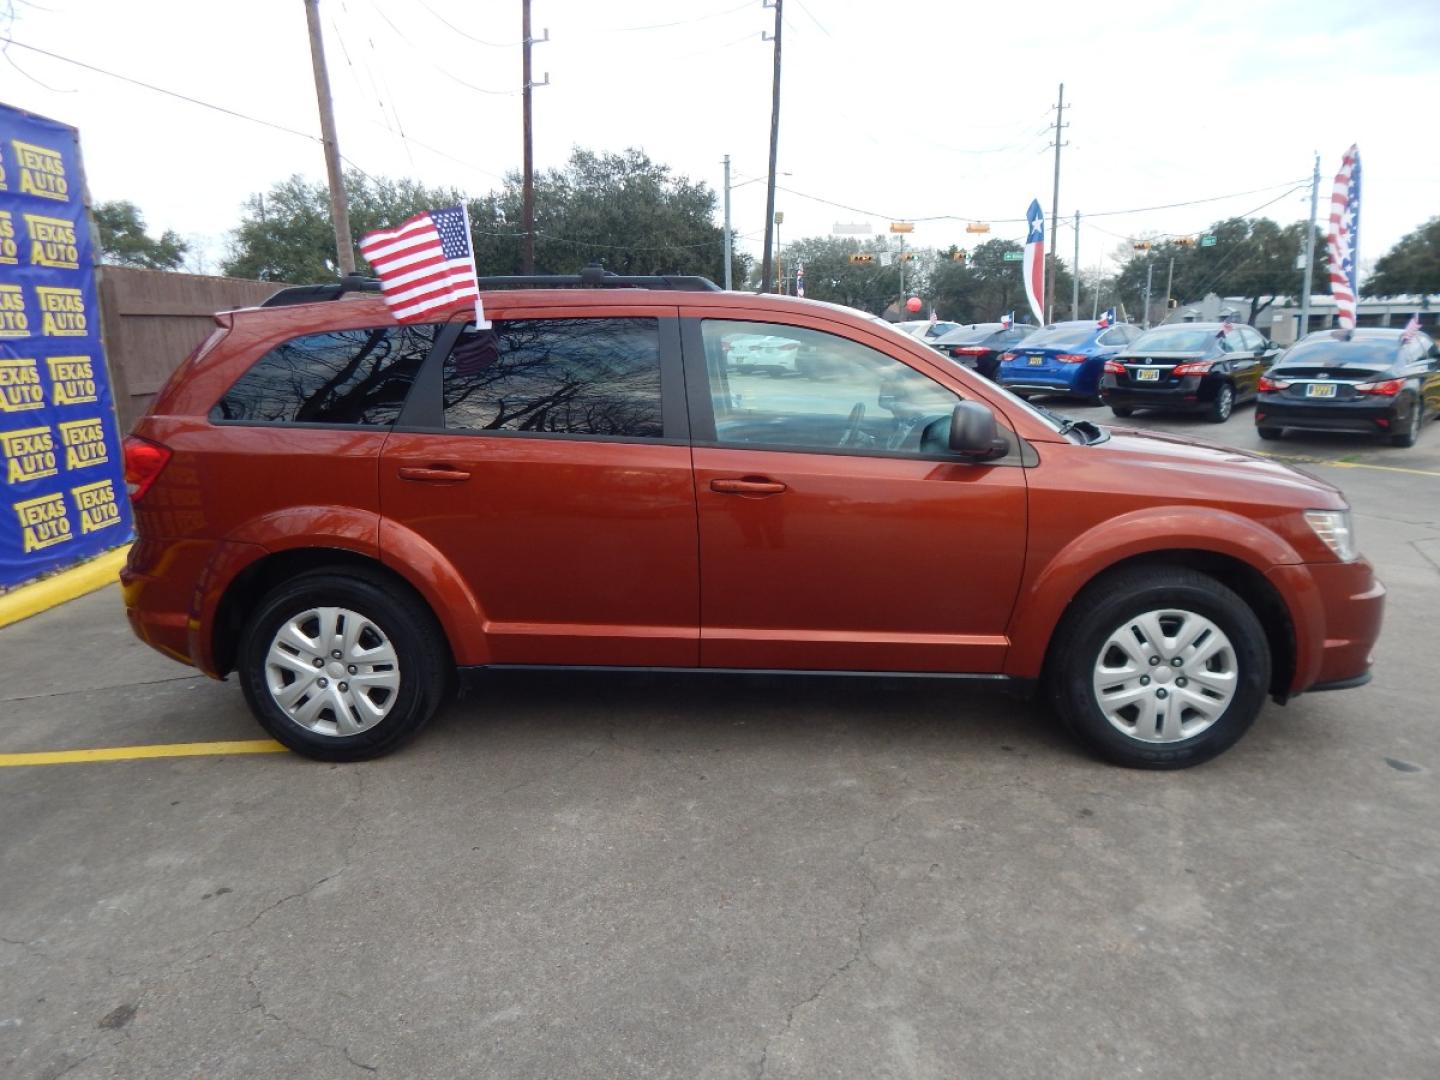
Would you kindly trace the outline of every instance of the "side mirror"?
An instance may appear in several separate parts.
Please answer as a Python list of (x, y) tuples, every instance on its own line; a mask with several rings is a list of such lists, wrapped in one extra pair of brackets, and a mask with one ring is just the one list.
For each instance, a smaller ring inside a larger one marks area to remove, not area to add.
[(987, 407), (977, 402), (963, 401), (956, 405), (952, 413), (949, 437), (949, 449), (954, 453), (976, 462), (990, 461), (1003, 456), (1009, 451), (1009, 442), (999, 435), (994, 413)]

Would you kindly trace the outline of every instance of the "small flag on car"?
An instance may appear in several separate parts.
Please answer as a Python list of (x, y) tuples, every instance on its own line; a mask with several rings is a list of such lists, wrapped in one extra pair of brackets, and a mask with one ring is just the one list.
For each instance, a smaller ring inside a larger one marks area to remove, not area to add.
[(1222, 324), (1217, 337), (1223, 337), (1233, 332), (1235, 328), (1233, 322), (1227, 318)]
[(1113, 325), (1116, 319), (1116, 309), (1112, 307), (1102, 313), (1098, 321), (1099, 328), (1104, 329)]
[(382, 295), (392, 315), (401, 323), (424, 321), (430, 314), (459, 300), (474, 297), (477, 328), (490, 328), (483, 311), (466, 208), (462, 205), (421, 212), (394, 228), (370, 233), (360, 240), (359, 249), (380, 278)]
[(1001, 320), (1002, 328), (1006, 330), (1010, 329), (1014, 324), (1014, 312), (1012, 311), (1001, 316)]
[(1402, 332), (1401, 341), (1407, 343), (1414, 340), (1420, 331), (1420, 321), (1418, 313), (1410, 318)]

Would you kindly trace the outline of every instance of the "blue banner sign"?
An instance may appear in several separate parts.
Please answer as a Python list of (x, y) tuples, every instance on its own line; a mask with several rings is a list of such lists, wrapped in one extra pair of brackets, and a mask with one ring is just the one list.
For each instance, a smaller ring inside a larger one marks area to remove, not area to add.
[(127, 542), (133, 533), (123, 475), (123, 464), (101, 335), (91, 238), (75, 128), (0, 104), (0, 473), (0, 588), (11, 587)]

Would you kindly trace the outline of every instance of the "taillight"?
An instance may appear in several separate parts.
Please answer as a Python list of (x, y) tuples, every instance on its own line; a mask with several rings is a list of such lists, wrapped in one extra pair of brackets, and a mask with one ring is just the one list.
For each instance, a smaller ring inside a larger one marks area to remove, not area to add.
[(1106, 360), (1104, 367), (1104, 373), (1109, 374), (1124, 374), (1126, 370), (1123, 364), (1116, 360)]
[(1087, 356), (1078, 354), (1059, 354), (1056, 358), (1059, 362), (1066, 363), (1084, 363), (1088, 358)]
[(124, 440), (124, 475), (131, 502), (136, 504), (141, 500), (165, 467), (172, 455), (172, 450), (162, 445), (131, 435)]
[(971, 347), (953, 347), (950, 353), (954, 356), (960, 356), (964, 355), (971, 356), (976, 356), (983, 355), (987, 350), (983, 347), (969, 346)]
[(1208, 373), (1212, 367), (1213, 361), (1194, 361), (1177, 365), (1172, 372), (1176, 376), (1198, 375)]
[(1001, 362), (1010, 362), (1018, 359), (1019, 354), (1014, 352), (1004, 352), (1001, 357)]
[(1404, 387), (1404, 380), (1398, 379), (1392, 379), (1381, 381), (1355, 384), (1353, 388), (1357, 393), (1381, 396), (1393, 396), (1399, 393)]
[(1267, 375), (1262, 375), (1257, 386), (1260, 392), (1273, 392), (1287, 389), (1291, 384), (1289, 381), (1281, 379), (1274, 379)]

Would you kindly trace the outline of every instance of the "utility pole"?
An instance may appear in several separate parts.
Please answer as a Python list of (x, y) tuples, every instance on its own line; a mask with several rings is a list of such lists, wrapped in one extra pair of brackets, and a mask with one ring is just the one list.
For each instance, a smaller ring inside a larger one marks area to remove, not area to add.
[(356, 270), (354, 251), (349, 222), (348, 208), (334, 119), (333, 108), (318, 11), (318, 0), (305, 0), (306, 13), (328, 180), (332, 215), (336, 240), (338, 265), (342, 275), (354, 274)]
[(906, 299), (904, 282), (905, 278), (905, 233), (900, 233), (900, 250), (898, 262), (899, 270), (900, 293), (899, 297), (898, 310), (903, 319), (905, 312), (905, 303)]
[(726, 154), (723, 161), (724, 169), (724, 260), (723, 277), (724, 287), (727, 291), (732, 289), (732, 247), (731, 204), (731, 181), (730, 156)]
[(534, 201), (532, 87), (549, 85), (549, 72), (541, 83), (534, 83), (532, 79), (532, 43), (549, 41), (548, 28), (541, 39), (533, 39), (531, 32), (531, 0), (522, 0), (522, 15), (523, 147), (523, 226), (522, 271), (527, 274), (534, 274)]
[(1173, 282), (1174, 257), (1172, 253), (1169, 262), (1169, 267), (1167, 277), (1166, 302), (1166, 318), (1168, 318), (1172, 294)]
[(770, 292), (772, 285), (772, 236), (775, 196), (781, 80), (782, 8), (783, 0), (765, 0), (765, 6), (773, 6), (775, 11), (774, 37), (768, 37), (762, 30), (762, 40), (774, 40), (772, 106), (764, 247), (762, 262), (762, 275), (761, 292)]
[(1144, 328), (1148, 330), (1150, 328), (1151, 294), (1153, 270), (1153, 261), (1147, 252), (1147, 271), (1144, 306), (1145, 307), (1143, 320)]
[(1312, 284), (1316, 221), (1320, 180), (1320, 155), (1316, 152), (1312, 180), (1312, 193), (1309, 226), (1306, 237), (1304, 261), (1304, 274), (1301, 284), (1301, 306), (1297, 340), (1305, 335), (1309, 329), (1310, 307)]
[(1073, 283), (1072, 288), (1072, 300), (1071, 319), (1078, 319), (1079, 307), (1080, 275), (1080, 235), (1079, 231), (1080, 223), (1080, 212), (1076, 210), (1074, 216), (1074, 260), (1072, 264)]
[(783, 267), (783, 247), (780, 230), (784, 216), (783, 211), (776, 211), (774, 215), (775, 235), (775, 259), (777, 291), (783, 295), (786, 291), (786, 285)]
[(1063, 121), (1064, 101), (1063, 92), (1064, 88), (1061, 82), (1056, 109), (1056, 121), (1053, 127), (1055, 132), (1054, 147), (1055, 153), (1054, 178), (1052, 191), (1051, 240), (1049, 255), (1049, 278), (1045, 292), (1046, 300), (1046, 322), (1053, 322), (1053, 315), (1056, 267), (1057, 262), (1055, 250), (1058, 233), (1058, 196), (1060, 172), (1060, 152), (1063, 145), (1062, 138), (1063, 129), (1068, 126)]

